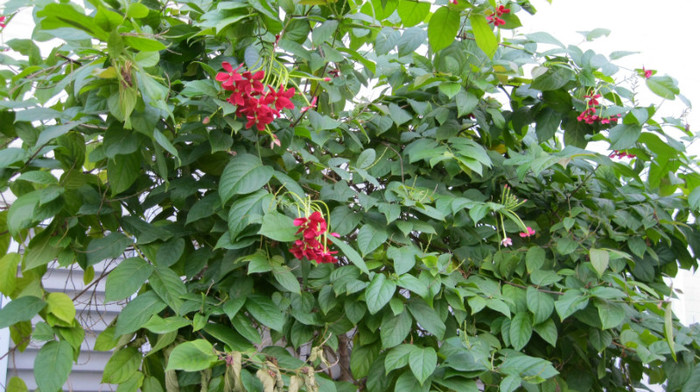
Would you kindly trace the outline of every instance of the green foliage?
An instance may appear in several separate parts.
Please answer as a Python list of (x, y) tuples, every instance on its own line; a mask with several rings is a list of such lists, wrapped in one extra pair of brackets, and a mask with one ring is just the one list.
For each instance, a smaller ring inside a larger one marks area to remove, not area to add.
[[(191, 2), (89, 0), (85, 5), (50, 1), (36, 2), (34, 39), (54, 46), (44, 59), (33, 40), (9, 40), (0, 77), (0, 184), (11, 205), (0, 214), (0, 292), (12, 299), (0, 312), (0, 328), (8, 327), (17, 346), (43, 341), (34, 370), (41, 391), (57, 391), (66, 381), (85, 335), (70, 296), (45, 292), (40, 283), (48, 262), (83, 269), (94, 280), (94, 264), (116, 260), (106, 277), (106, 301), (131, 299), (113, 324), (96, 339), (95, 350), (114, 351), (102, 378), (125, 391), (433, 391), (626, 391), (646, 380), (680, 392), (697, 390), (700, 329), (681, 325), (671, 312), (672, 290), (663, 278), (697, 266), (700, 175), (683, 142), (692, 136), (679, 118), (658, 118), (656, 104), (642, 105), (625, 81), (633, 78), (611, 62), (627, 52), (604, 56), (564, 44), (546, 33), (518, 34), (519, 12), (534, 10), (527, 2), (372, 0), (195, 1)], [(239, 101), (231, 90), (242, 74), (274, 87), (279, 114), (263, 122), (264, 106)], [(662, 99), (684, 98), (670, 75), (645, 77), (645, 87)], [(499, 26), (490, 20), (500, 4), (510, 9)], [(9, 1), (2, 13), (12, 14), (26, 2)], [(26, 391), (23, 380), (11, 378), (8, 390)], [(588, 41), (610, 32), (600, 29), (583, 33)], [(517, 29), (510, 40), (499, 34), (501, 29)], [(17, 253), (8, 253), (11, 238), (21, 246)], [(598, 119), (582, 118), (593, 107)], [(32, 331), (30, 320), (43, 319)]]

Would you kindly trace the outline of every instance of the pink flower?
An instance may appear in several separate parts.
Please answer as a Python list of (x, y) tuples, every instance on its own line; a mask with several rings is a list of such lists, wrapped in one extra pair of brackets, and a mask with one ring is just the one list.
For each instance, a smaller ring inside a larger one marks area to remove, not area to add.
[(501, 245), (505, 247), (512, 246), (512, 239), (508, 237), (506, 237), (501, 241)]
[(505, 25), (506, 24), (505, 20), (502, 19), (496, 16), (495, 18), (493, 15), (490, 15), (486, 17), (486, 18), (489, 23), (494, 23), (495, 26)]
[(535, 230), (528, 226), (527, 228), (527, 232), (523, 232), (519, 233), (520, 237), (525, 238), (529, 237), (535, 234)]
[(450, 0), (450, 4), (451, 3), (454, 5), (458, 5), (458, 0)]
[(6, 18), (5, 16), (0, 16), (0, 28), (5, 28), (6, 26), (6, 22), (5, 24)]
[(647, 79), (651, 77), (654, 73), (656, 71), (650, 70), (646, 70), (643, 66), (642, 70), (645, 78)]
[(318, 96), (314, 96), (309, 106), (303, 107), (301, 109), (301, 113), (303, 113), (315, 107), (316, 107), (317, 97)]
[[(335, 263), (339, 260), (333, 256), (338, 251), (331, 251), (320, 241), (325, 235), (327, 228), (327, 223), (320, 212), (316, 211), (307, 217), (294, 219), (293, 224), (299, 228), (295, 234), (302, 234), (301, 238), (296, 240), (289, 251), (298, 259), (305, 258), (309, 260), (313, 260), (319, 263)], [(329, 233), (335, 237), (338, 233)]]

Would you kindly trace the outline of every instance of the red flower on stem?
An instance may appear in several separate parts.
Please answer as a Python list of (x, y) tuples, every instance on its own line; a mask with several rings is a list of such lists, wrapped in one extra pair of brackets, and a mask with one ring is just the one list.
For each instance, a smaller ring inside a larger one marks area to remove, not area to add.
[[(290, 248), (290, 252), (298, 259), (305, 258), (309, 260), (313, 260), (319, 263), (335, 263), (339, 260), (334, 256), (338, 251), (330, 251), (325, 245), (325, 239), (327, 228), (327, 223), (320, 212), (315, 211), (308, 217), (304, 217), (298, 218), (293, 221), (294, 225), (299, 227), (296, 233), (302, 235), (300, 239), (294, 241), (294, 245)], [(338, 237), (337, 233), (331, 233), (329, 234)]]
[(489, 23), (494, 23), (495, 26), (505, 25), (506, 24), (505, 20), (504, 20), (499, 17), (503, 15), (503, 14), (510, 13), (510, 9), (509, 9), (502, 5), (501, 5), (496, 8), (495, 13), (496, 14), (488, 15), (486, 18)]
[[(222, 66), (226, 72), (219, 72), (215, 79), (221, 83), (223, 88), (231, 93), (226, 101), (238, 107), (236, 114), (241, 117), (245, 117), (247, 121), (245, 127), (250, 128), (254, 127), (260, 131), (264, 131), (267, 125), (280, 115), (281, 109), (291, 109), (295, 107), (291, 100), (295, 93), (295, 88), (285, 89), (285, 86), (279, 86), (277, 91), (271, 86), (266, 86), (262, 83), (265, 78), (265, 73), (262, 69), (256, 72), (245, 71), (240, 73), (241, 65), (235, 68), (228, 62), (222, 62)], [(278, 139), (273, 138), (273, 145), (280, 145)]]
[(653, 75), (655, 71), (651, 70), (646, 70), (644, 66), (642, 69), (642, 73), (643, 72), (645, 78), (648, 79)]

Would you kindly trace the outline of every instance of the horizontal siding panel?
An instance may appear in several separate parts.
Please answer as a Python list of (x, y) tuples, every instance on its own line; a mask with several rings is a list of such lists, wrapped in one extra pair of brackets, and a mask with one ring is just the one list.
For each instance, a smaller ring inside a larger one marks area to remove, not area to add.
[[(99, 374), (93, 371), (89, 371), (87, 372), (74, 370), (63, 388), (64, 391), (81, 392), (108, 392), (115, 391), (117, 387), (116, 385), (106, 384), (101, 384), (101, 371)], [(23, 379), (27, 385), (28, 389), (32, 390), (37, 388), (32, 369), (23, 369), (21, 370), (8, 370), (8, 379), (13, 376), (17, 376)]]

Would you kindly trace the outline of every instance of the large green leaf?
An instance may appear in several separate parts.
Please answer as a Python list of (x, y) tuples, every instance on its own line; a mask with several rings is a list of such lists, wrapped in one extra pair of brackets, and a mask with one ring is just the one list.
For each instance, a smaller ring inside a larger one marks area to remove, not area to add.
[(106, 236), (106, 237), (93, 239), (89, 244), (86, 251), (88, 265), (94, 265), (106, 259), (112, 259), (120, 257), (127, 247), (132, 244), (132, 240), (123, 234), (118, 232), (113, 232)]
[(112, 159), (108, 159), (107, 174), (112, 195), (120, 194), (130, 188), (138, 178), (141, 172), (141, 161), (138, 152), (126, 155), (117, 155)]
[(141, 364), (142, 356), (138, 349), (133, 347), (129, 347), (124, 349), (118, 350), (114, 353), (105, 366), (103, 373), (102, 379), (102, 383), (120, 384), (128, 380), (137, 370)]
[(124, 299), (130, 296), (137, 291), (150, 276), (154, 269), (152, 265), (140, 258), (133, 257), (121, 261), (115, 269), (111, 271), (107, 277), (105, 285), (105, 301), (110, 302)]
[(514, 349), (520, 351), (529, 341), (531, 337), (533, 328), (532, 327), (532, 322), (531, 317), (528, 313), (522, 312), (516, 314), (512, 319), (510, 325), (510, 340)]
[(483, 15), (474, 15), (469, 18), (474, 36), (478, 46), (488, 57), (493, 58), (498, 48), (498, 39), (495, 35), (491, 27), (486, 19)]
[(437, 365), (437, 354), (432, 347), (426, 347), (420, 348), (416, 346), (413, 346), (413, 351), (409, 356), (409, 367), (421, 386), (434, 371)]
[(259, 295), (252, 295), (247, 298), (245, 305), (246, 310), (257, 320), (266, 326), (274, 330), (281, 331), (285, 322), (285, 315), (280, 310), (269, 298)]
[(408, 309), (416, 321), (426, 330), (434, 335), (439, 339), (443, 339), (446, 329), (446, 327), (437, 312), (422, 300), (415, 300), (408, 303)]
[(226, 166), (221, 176), (219, 187), (219, 193), (223, 205), (235, 195), (251, 193), (260, 189), (268, 182), (274, 173), (273, 167), (264, 166), (258, 157), (248, 154), (240, 154), (230, 160)]
[(29, 321), (40, 311), (46, 306), (45, 302), (39, 298), (32, 296), (24, 296), (8, 302), (4, 307), (0, 309), (0, 329), (10, 326), (23, 321)]
[(451, 10), (448, 6), (444, 6), (437, 9), (431, 17), (428, 26), (428, 40), (433, 51), (437, 52), (447, 47), (454, 41), (459, 30), (460, 22), (460, 16), (459, 12)]
[(17, 278), (17, 270), (21, 257), (18, 253), (6, 253), (0, 260), (0, 293), (1, 293), (9, 297), (15, 289)]
[(401, 344), (407, 337), (411, 330), (413, 320), (409, 312), (404, 311), (396, 315), (385, 313), (380, 330), (380, 336), (383, 348), (390, 348)]
[(158, 296), (154, 291), (148, 291), (139, 295), (127, 304), (127, 306), (122, 310), (117, 319), (115, 334), (117, 336), (135, 332), (145, 324), (153, 315), (158, 313), (167, 306)]
[(404, 26), (409, 27), (415, 26), (425, 20), (429, 13), (431, 4), (427, 2), (413, 1), (399, 1), (397, 9), (398, 14)]
[(170, 354), (166, 370), (182, 370), (192, 372), (203, 370), (211, 367), (217, 362), (218, 357), (215, 353), (212, 345), (208, 341), (201, 339), (185, 342), (176, 346)]
[(293, 242), (297, 237), (296, 233), (299, 227), (293, 225), (293, 219), (276, 211), (271, 211), (263, 216), (262, 223), (259, 233), (260, 234), (277, 241), (284, 242)]
[(377, 273), (370, 283), (365, 292), (365, 299), (368, 309), (371, 314), (374, 314), (381, 310), (391, 299), (396, 289), (396, 283), (387, 279), (385, 275), (380, 273)]
[(34, 363), (34, 374), (37, 385), (42, 391), (56, 391), (62, 388), (67, 380), (72, 368), (73, 362), (73, 349), (69, 343), (65, 341), (50, 341), (43, 346), (37, 354)]

